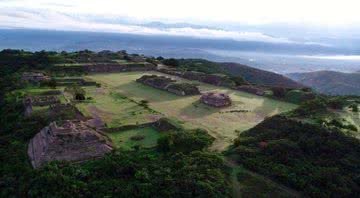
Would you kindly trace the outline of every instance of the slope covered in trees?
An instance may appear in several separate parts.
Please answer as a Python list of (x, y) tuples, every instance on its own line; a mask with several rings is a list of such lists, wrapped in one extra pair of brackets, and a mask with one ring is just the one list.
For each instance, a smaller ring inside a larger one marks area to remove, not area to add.
[(252, 84), (256, 84), (266, 86), (276, 87), (297, 88), (303, 88), (304, 86), (282, 75), (271, 72), (258, 69), (248, 66), (236, 63), (218, 63), (205, 60), (201, 59), (179, 59), (179, 63), (174, 63), (170, 66), (175, 66), (181, 68), (185, 70), (193, 71), (197, 71), (207, 73), (224, 73), (234, 77), (241, 77), (246, 81)]
[[(328, 122), (323, 115), (328, 115), (333, 108), (338, 109), (347, 108), (348, 104), (344, 103), (339, 99), (327, 100), (317, 99), (308, 102), (297, 109), (290, 113), (276, 116), (267, 119), (255, 127), (239, 135), (230, 153), (241, 164), (250, 169), (267, 176), (283, 184), (301, 191), (306, 195), (312, 197), (356, 197), (360, 192), (360, 140), (349, 134), (349, 130), (357, 133), (357, 128), (340, 119), (336, 118)], [(353, 113), (357, 113), (356, 109)]]
[(288, 74), (289, 77), (303, 84), (313, 88), (321, 93), (325, 94), (334, 95), (360, 95), (360, 72), (354, 73), (346, 73), (331, 71), (316, 71), (318, 72), (300, 73), (296, 73)]

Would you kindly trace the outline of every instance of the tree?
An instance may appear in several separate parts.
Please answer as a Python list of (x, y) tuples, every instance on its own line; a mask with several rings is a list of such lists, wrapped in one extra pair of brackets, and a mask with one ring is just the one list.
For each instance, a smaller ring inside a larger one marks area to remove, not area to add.
[(160, 61), (164, 60), (165, 59), (161, 56), (157, 57), (156, 59)]
[(272, 90), (274, 96), (280, 98), (284, 98), (286, 93), (286, 89), (282, 87), (274, 87), (270, 90)]
[(349, 107), (351, 108), (353, 112), (359, 112), (359, 109), (357, 104), (353, 104)]
[(163, 63), (164, 64), (170, 66), (178, 67), (179, 65), (179, 61), (173, 58), (169, 58), (171, 59), (166, 59), (162, 61)]
[(52, 77), (48, 83), (48, 86), (53, 89), (55, 89), (57, 87), (57, 83), (55, 79), (53, 78)]
[(73, 96), (74, 100), (85, 100), (86, 97), (85, 96), (86, 93), (84, 89), (77, 84), (73, 84), (71, 85), (66, 87), (65, 90), (65, 91), (69, 93)]

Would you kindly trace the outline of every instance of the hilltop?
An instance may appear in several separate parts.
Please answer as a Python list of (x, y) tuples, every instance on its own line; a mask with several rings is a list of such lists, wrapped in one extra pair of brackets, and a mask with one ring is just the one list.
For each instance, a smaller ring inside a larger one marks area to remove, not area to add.
[(360, 95), (360, 72), (354, 73), (346, 73), (331, 71), (316, 71), (318, 72), (300, 73), (294, 73), (288, 74), (289, 77), (305, 85), (313, 88), (321, 93), (325, 94), (334, 95)]
[[(359, 98), (322, 96), (303, 86), (280, 75), (231, 63), (220, 63), (199, 59), (182, 59), (151, 57), (119, 51), (115, 52), (109, 51), (94, 52), (87, 50), (75, 52), (31, 52), (19, 50), (2, 50), (0, 54), (1, 75), (0, 86), (0, 143), (0, 156), (3, 163), (0, 169), (1, 181), (7, 181), (1, 185), (3, 197), (152, 197), (252, 197), (300, 197), (304, 195), (314, 197), (327, 197), (332, 193), (350, 196), (358, 192), (358, 140), (360, 127), (358, 110)], [(340, 162), (333, 163), (335, 158), (341, 158)]]

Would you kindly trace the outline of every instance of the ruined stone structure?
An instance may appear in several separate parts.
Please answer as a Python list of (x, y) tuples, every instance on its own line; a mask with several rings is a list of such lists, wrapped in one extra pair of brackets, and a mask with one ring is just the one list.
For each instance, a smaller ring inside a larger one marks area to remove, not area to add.
[(136, 81), (150, 86), (156, 88), (168, 91), (177, 95), (185, 96), (188, 95), (195, 95), (200, 94), (200, 93), (199, 89), (195, 85), (188, 83), (176, 83), (176, 81), (170, 78), (164, 76), (150, 75), (145, 75), (140, 78), (136, 80)]
[(57, 104), (61, 102), (60, 101), (59, 98), (55, 95), (39, 95), (37, 96), (29, 96), (25, 98), (25, 101), (32, 104), (32, 106), (44, 106), (53, 104)]
[(34, 82), (39, 82), (43, 81), (50, 80), (50, 77), (43, 74), (44, 73), (28, 72), (24, 72), (22, 75), (22, 79), (23, 81)]
[(255, 94), (261, 96), (265, 95), (265, 89), (260, 88), (260, 87), (249, 85), (244, 85), (236, 87), (236, 90), (247, 92), (253, 94)]
[(31, 98), (27, 97), (28, 98), (25, 98), (23, 102), (24, 104), (24, 116), (27, 117), (31, 116), (31, 115), (33, 111)]
[(200, 81), (204, 81), (204, 80), (206, 76), (206, 74), (201, 72), (189, 71), (187, 71), (183, 73), (182, 76), (187, 79), (192, 80)]
[(164, 76), (150, 75), (145, 75), (135, 81), (154, 87), (160, 89), (166, 90), (167, 86), (172, 83), (177, 81), (170, 78)]
[(59, 98), (55, 95), (40, 95), (38, 96), (31, 96), (25, 97), (23, 101), (24, 107), (24, 115), (25, 117), (29, 117), (32, 113), (33, 111), (33, 106), (43, 106), (55, 104), (59, 104), (60, 102)]
[(133, 55), (128, 55), (128, 56), (130, 60), (130, 61), (135, 62), (145, 62), (146, 60), (146, 58), (142, 55), (137, 55), (131, 54)]
[[(70, 120), (74, 119), (83, 121), (87, 121), (89, 118), (85, 117), (74, 105), (68, 103), (64, 104), (58, 103), (60, 104), (53, 104), (49, 106), (48, 111), (48, 117), (51, 119), (56, 120), (54, 119), (60, 120), (58, 119), (65, 120)], [(91, 124), (90, 127), (92, 127)]]
[(177, 95), (185, 96), (188, 95), (199, 95), (200, 93), (199, 89), (194, 85), (189, 83), (172, 83), (168, 86), (167, 86), (166, 90)]
[(201, 72), (191, 71), (181, 72), (174, 69), (166, 69), (162, 68), (164, 69), (158, 69), (157, 71), (164, 73), (181, 77), (186, 79), (198, 81), (217, 86), (221, 86), (230, 88), (234, 88), (235, 86), (235, 82), (230, 79), (227, 75), (221, 74), (208, 74)]
[(109, 63), (111, 64), (99, 64), (83, 66), (85, 71), (88, 72), (95, 72), (93, 73), (100, 72), (121, 72), (140, 71), (148, 71), (153, 70), (157, 67), (155, 65), (147, 63), (141, 64), (130, 64), (126, 65), (116, 64), (115, 63), (113, 64)]
[(227, 94), (219, 93), (209, 92), (211, 93), (206, 93), (201, 96), (200, 101), (205, 104), (214, 107), (223, 107), (230, 106), (231, 104), (231, 100), (229, 96)]
[(28, 148), (28, 154), (30, 158), (32, 166), (35, 168), (39, 168), (44, 164), (56, 160), (75, 161), (77, 162), (100, 157), (112, 150), (112, 146), (111, 141), (107, 139), (108, 138), (95, 130), (89, 127), (83, 121), (72, 120), (74, 121), (66, 121), (62, 124), (53, 122), (48, 126), (44, 128), (31, 139)]
[(52, 68), (53, 73), (54, 72), (75, 73), (110, 73), (121, 72), (142, 71), (148, 71), (155, 70), (157, 66), (149, 63), (125, 64), (111, 63), (98, 63), (96, 64), (88, 64), (77, 66), (57, 66)]

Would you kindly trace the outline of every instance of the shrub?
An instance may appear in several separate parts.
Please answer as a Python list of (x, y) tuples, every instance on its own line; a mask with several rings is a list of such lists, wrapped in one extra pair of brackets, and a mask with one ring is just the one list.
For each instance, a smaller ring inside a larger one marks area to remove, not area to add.
[(143, 135), (136, 135), (129, 138), (133, 141), (139, 141), (144, 139), (146, 137)]
[(354, 104), (350, 105), (350, 107), (351, 108), (353, 112), (359, 112), (359, 109), (357, 104)]
[(194, 129), (196, 130), (182, 131), (181, 131), (169, 133), (164, 137), (159, 140), (158, 145), (158, 150), (165, 151), (181, 152), (185, 153), (189, 153), (193, 151), (200, 150), (202, 150), (206, 148), (211, 145), (214, 140), (214, 138), (208, 134), (206, 130), (198, 129)]
[(271, 88), (272, 91), (274, 96), (278, 98), (284, 98), (286, 93), (286, 89), (281, 87), (275, 87)]
[(164, 64), (169, 66), (178, 67), (179, 65), (179, 61), (173, 58), (169, 58), (171, 59), (165, 59), (161, 62)]
[(67, 86), (64, 91), (69, 93), (72, 94), (73, 98), (76, 100), (85, 100), (86, 96), (85, 98), (85, 90), (77, 84), (74, 84)]

